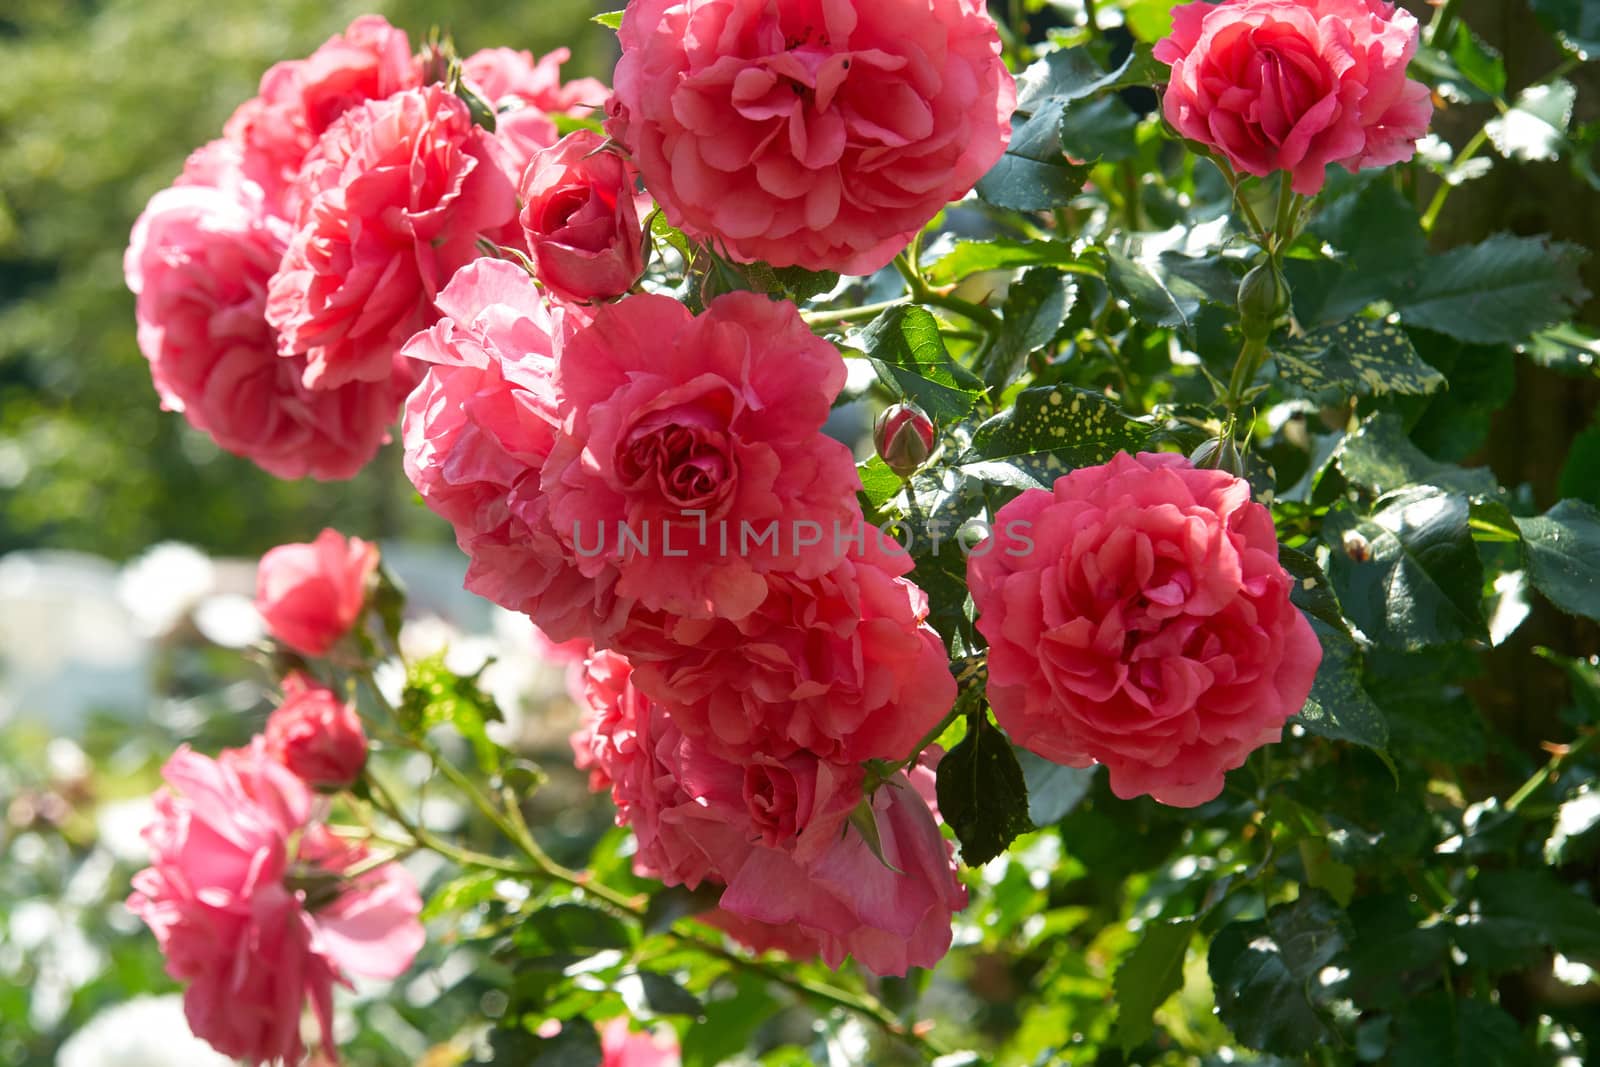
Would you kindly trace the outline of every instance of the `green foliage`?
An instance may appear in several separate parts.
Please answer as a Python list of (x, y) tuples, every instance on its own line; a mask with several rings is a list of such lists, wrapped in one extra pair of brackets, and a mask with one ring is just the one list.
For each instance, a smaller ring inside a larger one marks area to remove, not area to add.
[(980, 708), (969, 716), (967, 734), (959, 744), (945, 754), (938, 767), (937, 792), (941, 817), (954, 831), (961, 844), (962, 861), (969, 866), (981, 866), (1005, 850), (1017, 836), (1034, 828), (1029, 816), (1027, 784), (1015, 753), (1003, 735), (989, 723), (986, 712)]
[(1293, 903), (1274, 906), (1262, 920), (1230, 923), (1217, 932), (1210, 945), (1209, 966), (1220, 1015), (1236, 1035), (1253, 1047), (1280, 1054), (1304, 1054), (1332, 1036), (1326, 1017), (1328, 994), (1322, 972), (1346, 946), (1347, 922), (1342, 911), (1324, 894), (1309, 892)]

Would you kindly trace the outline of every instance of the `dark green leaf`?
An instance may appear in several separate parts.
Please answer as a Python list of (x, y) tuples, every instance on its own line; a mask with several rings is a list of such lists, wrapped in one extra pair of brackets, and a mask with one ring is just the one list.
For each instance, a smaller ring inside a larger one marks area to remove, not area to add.
[(705, 884), (695, 891), (680, 885), (665, 888), (651, 896), (647, 905), (642, 925), (647, 934), (661, 933), (669, 929), (679, 919), (709, 911), (715, 907), (720, 896), (720, 890)]
[(1517, 1021), (1496, 1005), (1476, 998), (1450, 996), (1446, 991), (1431, 993), (1406, 1004), (1394, 1019), (1394, 1041), (1389, 1062), (1403, 1064), (1449, 1065), (1453, 1067), (1509, 1067), (1540, 1062), (1523, 1043)]
[(1149, 429), (1126, 418), (1116, 404), (1100, 393), (1053, 386), (1028, 389), (1017, 395), (1014, 406), (980, 425), (973, 435), (971, 449), (958, 462), (969, 463), (981, 460), (1007, 460), (1025, 467), (1042, 484), (1052, 484), (1057, 476), (1078, 467), (1106, 462), (1119, 451), (1135, 452), (1149, 439)]
[(1009, 741), (987, 721), (987, 713), (981, 708), (970, 718), (967, 736), (944, 756), (937, 769), (936, 792), (940, 814), (960, 842), (962, 861), (969, 866), (981, 866), (1004, 851), (1017, 836), (1033, 829), (1028, 813), (1028, 798), (1024, 776)]
[(1534, 331), (1566, 319), (1588, 294), (1579, 277), (1579, 266), (1588, 254), (1579, 246), (1537, 237), (1522, 237), (1500, 234), (1474, 245), (1460, 247), (1428, 260), (1426, 268), (1411, 273), (1392, 298), (1406, 325), (1421, 326), (1464, 341), (1483, 344), (1520, 342)]
[(1081, 191), (1091, 169), (1090, 164), (1075, 164), (1068, 160), (1060, 142), (1060, 123), (1066, 101), (1049, 99), (1028, 119), (1018, 118), (1010, 143), (999, 161), (976, 185), (977, 195), (998, 207), (1020, 211), (1046, 210), (1070, 203)]
[(1544, 845), (1543, 854), (1546, 863), (1556, 867), (1585, 855), (1593, 855), (1600, 830), (1600, 791), (1595, 788), (1593, 783), (1585, 782), (1562, 802), (1558, 810), (1554, 826)]
[(1409, 440), (1398, 417), (1390, 412), (1381, 412), (1367, 418), (1356, 432), (1345, 439), (1334, 455), (1347, 481), (1379, 496), (1412, 485), (1426, 485), (1478, 497), (1495, 495), (1500, 489), (1492, 472), (1486, 468), (1464, 468), (1435, 461), (1420, 450)]
[(887, 310), (860, 333), (862, 345), (884, 385), (919, 406), (938, 422), (958, 420), (970, 412), (981, 389), (981, 384), (950, 358), (933, 315), (920, 306), (902, 306)]
[(1566, 323), (1538, 332), (1520, 349), (1539, 365), (1561, 373), (1579, 377), (1600, 377), (1600, 339), (1589, 328), (1573, 323)]
[(1142, 932), (1139, 943), (1118, 967), (1114, 982), (1114, 995), (1118, 1010), (1113, 1038), (1126, 1055), (1153, 1036), (1153, 1012), (1183, 985), (1183, 969), (1186, 953), (1193, 936), (1195, 925), (1193, 918), (1173, 921), (1158, 920), (1148, 923)]
[(1600, 963), (1600, 907), (1589, 893), (1573, 889), (1542, 868), (1482, 872), (1473, 883), (1473, 903), (1468, 913), (1457, 920), (1455, 939), (1474, 961), (1493, 968), (1535, 957), (1541, 945), (1588, 964)]
[(654, 1016), (669, 1015), (683, 1015), (698, 1018), (703, 1015), (704, 1009), (699, 999), (687, 991), (672, 978), (657, 972), (642, 971), (626, 975), (617, 981), (615, 988), (634, 1017), (647, 1019)]
[(1279, 1054), (1301, 1054), (1312, 1050), (1331, 1036), (1320, 1006), (1324, 991), (1318, 975), (1346, 945), (1348, 923), (1343, 914), (1323, 892), (1307, 890), (1296, 902), (1274, 906), (1262, 920), (1229, 923), (1216, 934), (1209, 952), (1209, 967), (1220, 1017), (1241, 1041), (1252, 1047)]
[(1179, 276), (1169, 274), (1162, 279), (1145, 263), (1131, 258), (1115, 250), (1108, 250), (1106, 281), (1114, 296), (1126, 302), (1136, 318), (1148, 325), (1187, 329), (1206, 295), (1195, 286)]
[(1344, 510), (1329, 513), (1324, 533), (1332, 548), (1329, 574), (1348, 619), (1376, 643), (1392, 648), (1411, 649), (1488, 637), (1481, 606), (1483, 582), (1482, 566), (1468, 528), (1469, 506), (1467, 499), (1423, 485), (1381, 499), (1376, 513), (1360, 521)]
[(1026, 272), (1008, 291), (1004, 305), (1002, 327), (987, 356), (986, 382), (999, 391), (1020, 375), (1026, 364), (1027, 356), (1050, 342), (1063, 322), (1074, 293), (1073, 285), (1059, 270), (1036, 268)]
[(1416, 65), (1430, 81), (1436, 82), (1446, 99), (1468, 102), (1486, 102), (1503, 96), (1506, 86), (1505, 66), (1499, 52), (1484, 43), (1464, 22), (1458, 20), (1450, 24), (1446, 33), (1434, 36), (1433, 46), (1420, 49), (1415, 59)]
[(1600, 422), (1579, 433), (1573, 440), (1562, 469), (1558, 485), (1558, 493), (1563, 497), (1578, 499), (1600, 508)]
[(1566, 612), (1600, 620), (1600, 513), (1593, 505), (1577, 500), (1562, 500), (1543, 516), (1515, 519), (1523, 536), (1529, 576), (1535, 588), (1557, 607)]
[(532, 910), (513, 931), (513, 943), (524, 957), (540, 961), (547, 967), (560, 968), (604, 950), (619, 950), (631, 947), (632, 941), (628, 928), (610, 914), (588, 906), (574, 903), (562, 903)]
[(1320, 207), (1310, 226), (1310, 230), (1342, 253), (1342, 262), (1364, 276), (1406, 274), (1427, 256), (1427, 239), (1421, 228), (1419, 212), (1413, 203), (1397, 190), (1393, 182), (1377, 177), (1365, 181), (1349, 192)]
[(1028, 798), (1029, 817), (1034, 826), (1042, 828), (1056, 824), (1073, 810), (1087, 794), (1093, 784), (1096, 768), (1062, 766), (1024, 749), (1015, 749), (1014, 753), (1022, 770)]
[(1600, 7), (1591, 0), (1530, 0), (1531, 7), (1544, 27), (1557, 35), (1569, 49), (1584, 52), (1590, 59), (1600, 52)]
[(1053, 241), (999, 239), (991, 241), (961, 241), (926, 269), (925, 274), (930, 284), (940, 286), (953, 283), (977, 272), (1041, 265), (1080, 265), (1088, 269), (1095, 269), (1074, 253), (1072, 245), (1065, 242)]
[(563, 1020), (561, 1032), (548, 1039), (534, 1037), (521, 1028), (496, 1030), (491, 1036), (491, 1045), (494, 1050), (493, 1063), (507, 1067), (600, 1067), (603, 1057), (599, 1036), (592, 1022), (580, 1017)]
[(1065, 109), (1061, 120), (1059, 134), (1063, 150), (1074, 159), (1117, 161), (1129, 158), (1138, 150), (1134, 132), (1138, 124), (1138, 116), (1115, 94), (1106, 94), (1091, 99), (1072, 102)]
[(1330, 628), (1320, 620), (1313, 620), (1312, 625), (1323, 650), (1323, 655), (1306, 705), (1293, 720), (1313, 734), (1330, 739), (1355, 743), (1383, 753), (1388, 743), (1388, 725), (1382, 711), (1368, 694), (1362, 684), (1360, 652), (1352, 640), (1340, 630)]
[(755, 977), (736, 972), (731, 978), (736, 984), (733, 996), (705, 1001), (703, 1012), (704, 1021), (689, 1028), (682, 1044), (683, 1067), (715, 1067), (735, 1058), (746, 1046), (757, 1028), (776, 1014), (778, 1006), (768, 991), (766, 983)]
[(1444, 376), (1420, 358), (1403, 329), (1380, 320), (1359, 317), (1331, 326), (1327, 326), (1271, 349), (1281, 384), (1290, 395), (1304, 396), (1325, 404), (1334, 403), (1350, 395), (1429, 394), (1445, 386)]
[(1291, 600), (1298, 608), (1312, 619), (1321, 621), (1335, 630), (1343, 632), (1345, 628), (1343, 614), (1327, 576), (1312, 557), (1296, 549), (1279, 545), (1279, 562), (1296, 583), (1291, 592)]

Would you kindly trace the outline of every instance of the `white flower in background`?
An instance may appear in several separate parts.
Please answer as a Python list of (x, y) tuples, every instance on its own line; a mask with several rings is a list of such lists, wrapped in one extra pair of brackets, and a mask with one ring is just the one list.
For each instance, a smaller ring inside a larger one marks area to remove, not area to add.
[(233, 1061), (219, 1054), (191, 1034), (183, 1012), (181, 995), (143, 996), (102, 1011), (67, 1040), (58, 1053), (55, 1067), (232, 1067)]
[(123, 568), (118, 580), (119, 599), (133, 616), (141, 633), (149, 637), (160, 637), (172, 631), (205, 596), (214, 590), (216, 582), (215, 569), (211, 560), (196, 548), (178, 542), (165, 542), (153, 546)]

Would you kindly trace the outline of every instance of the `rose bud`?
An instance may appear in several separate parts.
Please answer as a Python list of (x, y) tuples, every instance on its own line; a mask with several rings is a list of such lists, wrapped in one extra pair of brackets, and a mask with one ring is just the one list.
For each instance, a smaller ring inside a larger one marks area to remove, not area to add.
[(524, 203), (520, 218), (539, 280), (561, 297), (580, 302), (615, 297), (627, 291), (644, 270), (643, 235), (633, 171), (621, 154), (605, 148), (605, 138), (589, 130), (580, 130), (535, 153), (524, 176), (520, 193)]
[(1287, 283), (1275, 263), (1269, 261), (1253, 267), (1240, 282), (1237, 299), (1242, 329), (1246, 337), (1255, 340), (1265, 339), (1289, 311), (1291, 294)]
[(933, 423), (925, 413), (912, 405), (896, 404), (884, 410), (874, 424), (874, 443), (878, 454), (893, 471), (902, 478), (907, 478), (925, 463), (934, 450), (935, 432)]
[(313, 788), (332, 791), (347, 787), (358, 778), (366, 760), (368, 745), (361, 723), (353, 708), (332, 691), (299, 672), (292, 672), (282, 682), (284, 701), (269, 717), (265, 731), (266, 748), (269, 754)]
[(271, 549), (262, 558), (258, 569), (256, 607), (272, 637), (308, 657), (325, 654), (353, 627), (363, 611), (370, 579), (378, 563), (377, 546), (326, 528), (313, 543), (291, 543)]
[(1230, 434), (1209, 439), (1190, 454), (1189, 459), (1192, 465), (1198, 469), (1208, 469), (1221, 470), (1238, 477), (1244, 477), (1244, 464), (1236, 442)]

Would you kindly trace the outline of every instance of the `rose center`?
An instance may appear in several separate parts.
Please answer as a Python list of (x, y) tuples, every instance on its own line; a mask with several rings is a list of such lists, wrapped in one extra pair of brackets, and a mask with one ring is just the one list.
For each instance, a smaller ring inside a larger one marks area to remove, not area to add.
[(667, 420), (651, 420), (637, 427), (626, 438), (617, 460), (619, 476), (630, 489), (658, 496), (665, 505), (681, 510), (704, 510), (708, 519), (716, 518), (726, 511), (736, 483), (736, 468), (725, 432), (701, 419), (679, 421), (669, 415)]

